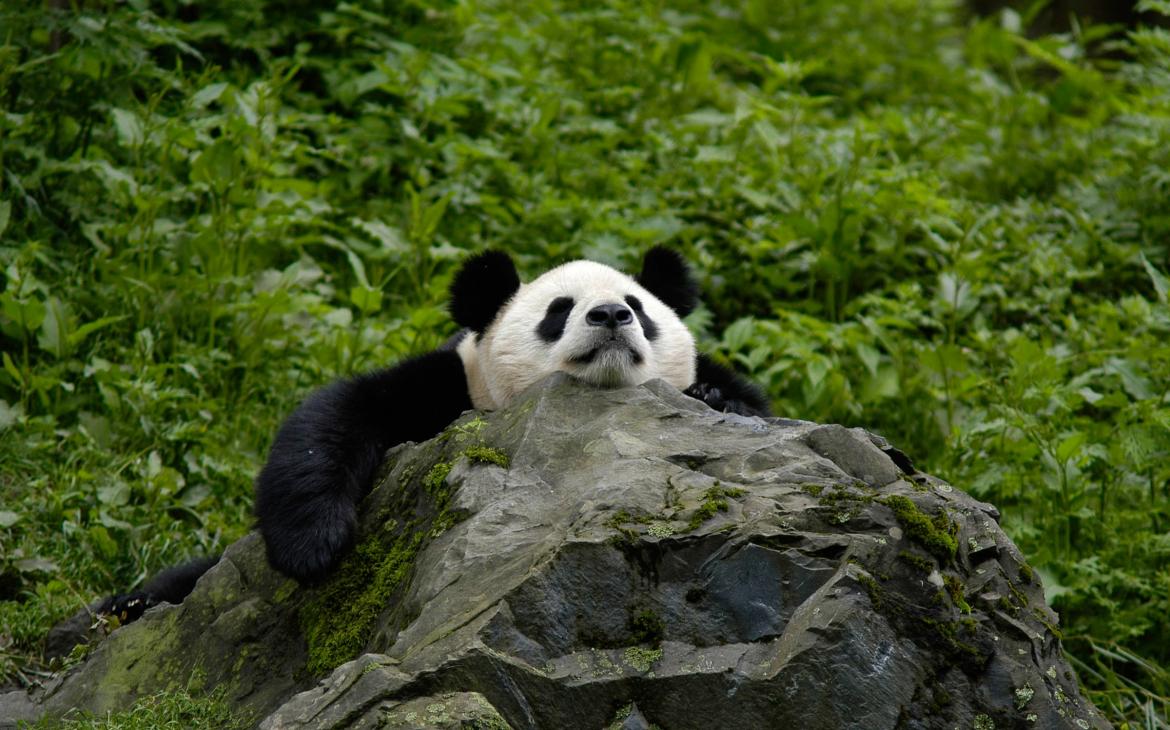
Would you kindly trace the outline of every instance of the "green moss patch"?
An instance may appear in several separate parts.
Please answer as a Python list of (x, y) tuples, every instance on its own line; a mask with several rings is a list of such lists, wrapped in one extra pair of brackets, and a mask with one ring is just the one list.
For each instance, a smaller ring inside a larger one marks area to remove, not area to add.
[(369, 641), (378, 619), (396, 590), (408, 576), (423, 538), (424, 532), (408, 531), (399, 535), (388, 548), (383, 545), (381, 534), (374, 533), (361, 542), (324, 586), (301, 609), (299, 615), (301, 628), (307, 642), (309, 655), (306, 668), (311, 674), (320, 675), (359, 655)]
[(881, 587), (875, 578), (865, 572), (859, 572), (855, 578), (865, 589), (875, 610), (880, 611), (883, 607), (883, 596)]
[(744, 490), (736, 488), (727, 488), (720, 486), (717, 481), (715, 485), (705, 491), (703, 496), (703, 500), (692, 515), (687, 527), (687, 532), (696, 530), (705, 522), (713, 517), (719, 512), (726, 512), (729, 506), (727, 498), (732, 497), (739, 497), (744, 494)]
[(1021, 562), (1018, 567), (1020, 577), (1025, 584), (1032, 584), (1034, 581), (1034, 572), (1030, 565), (1024, 562)]
[(450, 508), (452, 493), (447, 481), (453, 466), (451, 462), (440, 457), (419, 481), (399, 485), (395, 504), (380, 517), (378, 527), (360, 541), (325, 584), (314, 590), (298, 612), (300, 626), (308, 645), (307, 672), (320, 675), (357, 656), (366, 648), (379, 621), (409, 577), (418, 553), (429, 538), (436, 537), (459, 520), (461, 516)]
[(954, 605), (965, 613), (971, 613), (971, 607), (965, 599), (965, 593), (962, 581), (956, 576), (952, 574), (944, 574), (943, 579), (944, 585)]
[(630, 617), (629, 626), (634, 643), (643, 644), (659, 645), (664, 637), (665, 623), (655, 612), (649, 609), (643, 609), (635, 613)]
[(912, 553), (908, 551), (901, 551), (898, 555), (898, 559), (912, 566), (923, 573), (929, 574), (935, 570), (937, 566), (933, 560)]
[(817, 497), (818, 503), (830, 512), (830, 520), (835, 524), (843, 524), (857, 516), (863, 505), (871, 503), (875, 499), (874, 491), (862, 482), (858, 482), (854, 485), (838, 484), (833, 484), (826, 488), (815, 484), (802, 486), (802, 490)]
[(431, 494), (435, 494), (444, 486), (452, 468), (452, 464), (447, 462), (440, 461), (433, 465), (432, 467), (424, 477), (422, 483), (425, 489)]
[(463, 450), (462, 454), (468, 458), (472, 463), (494, 464), (503, 468), (508, 468), (510, 460), (506, 453), (499, 449), (481, 444), (469, 447)]
[(1033, 616), (1058, 640), (1063, 639), (1063, 632), (1056, 624), (1050, 621), (1046, 613), (1041, 608), (1033, 608)]
[(895, 517), (907, 536), (923, 545), (931, 554), (943, 561), (948, 563), (954, 560), (957, 550), (957, 525), (947, 517), (944, 511), (933, 517), (922, 512), (913, 501), (901, 495), (892, 495), (879, 500), (893, 511)]

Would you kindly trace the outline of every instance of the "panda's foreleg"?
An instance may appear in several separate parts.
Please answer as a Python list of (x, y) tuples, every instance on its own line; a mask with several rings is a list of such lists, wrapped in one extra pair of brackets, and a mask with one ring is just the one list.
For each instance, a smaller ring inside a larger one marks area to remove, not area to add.
[(278, 570), (303, 582), (324, 578), (352, 542), (360, 499), (367, 493), (387, 447), (409, 440), (420, 441), (432, 437), (471, 406), (462, 361), (454, 351), (437, 351), (401, 362), (398, 366), (335, 382), (311, 395), (288, 417), (276, 436), (267, 461), (257, 479), (255, 509), (270, 563)]
[(747, 416), (770, 416), (771, 412), (767, 396), (759, 386), (730, 369), (721, 365), (705, 354), (699, 353), (696, 359), (696, 381), (683, 393), (706, 403), (715, 410), (735, 413)]
[(219, 561), (219, 555), (209, 557), (198, 558), (164, 570), (147, 581), (140, 590), (131, 593), (107, 597), (97, 609), (98, 613), (117, 616), (121, 623), (128, 623), (137, 619), (148, 609), (161, 603), (179, 604), (193, 589), (199, 578)]

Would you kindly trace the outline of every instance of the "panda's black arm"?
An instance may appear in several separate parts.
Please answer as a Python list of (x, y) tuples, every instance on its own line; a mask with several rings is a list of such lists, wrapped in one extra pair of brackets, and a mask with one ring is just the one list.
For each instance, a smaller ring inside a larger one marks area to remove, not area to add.
[(716, 362), (709, 356), (699, 353), (696, 359), (696, 382), (686, 389), (685, 394), (703, 401), (716, 410), (730, 412), (748, 416), (770, 416), (771, 412), (767, 396), (759, 386), (730, 369)]
[(460, 357), (454, 351), (437, 351), (404, 361), (394, 367), (335, 382), (312, 394), (288, 417), (275, 438), (267, 462), (257, 478), (255, 511), (271, 565), (285, 574), (302, 581), (312, 581), (325, 576), (351, 544), (357, 519), (357, 505), (369, 489), (387, 447), (410, 440), (422, 441), (435, 435), (472, 406)]
[(140, 590), (127, 594), (111, 596), (104, 600), (97, 610), (101, 613), (117, 616), (122, 623), (129, 623), (140, 617), (147, 609), (164, 602), (178, 605), (193, 589), (199, 578), (219, 561), (219, 555), (209, 557), (198, 558), (162, 571), (147, 581)]

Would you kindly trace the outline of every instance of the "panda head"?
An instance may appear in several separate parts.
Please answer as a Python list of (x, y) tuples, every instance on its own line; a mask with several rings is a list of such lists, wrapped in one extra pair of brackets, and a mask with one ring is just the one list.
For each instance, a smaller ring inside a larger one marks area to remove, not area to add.
[(695, 381), (695, 341), (681, 319), (697, 305), (697, 287), (681, 256), (665, 248), (654, 248), (646, 255), (640, 275), (631, 277), (605, 265), (589, 261), (574, 261), (550, 270), (527, 284), (521, 284), (510, 256), (493, 250), (468, 259), (451, 285), (451, 313), (457, 322), (475, 333), (462, 339), (458, 346), (474, 406), (491, 410), (505, 405), (518, 394), (551, 373), (561, 371), (603, 388), (634, 385), (659, 377), (684, 390)]

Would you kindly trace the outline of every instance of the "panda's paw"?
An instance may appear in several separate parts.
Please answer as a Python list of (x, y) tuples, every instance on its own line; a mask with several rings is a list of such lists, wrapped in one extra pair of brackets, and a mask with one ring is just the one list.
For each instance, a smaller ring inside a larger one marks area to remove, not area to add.
[(117, 618), (120, 624), (130, 623), (140, 618), (145, 611), (156, 603), (149, 594), (141, 591), (108, 597), (98, 608), (97, 613)]
[(698, 382), (685, 389), (684, 394), (703, 402), (716, 411), (734, 413), (745, 416), (760, 415), (756, 410), (742, 400), (726, 397), (720, 388), (706, 383)]
[(306, 585), (316, 584), (329, 575), (349, 548), (353, 540), (354, 526), (352, 521), (322, 519), (319, 524), (312, 525), (305, 529), (296, 529), (281, 525), (265, 530), (262, 526), (270, 565), (280, 572)]
[(724, 411), (728, 402), (724, 397), (721, 390), (717, 387), (701, 382), (696, 382), (685, 390), (684, 394), (703, 402), (713, 409), (719, 411)]

